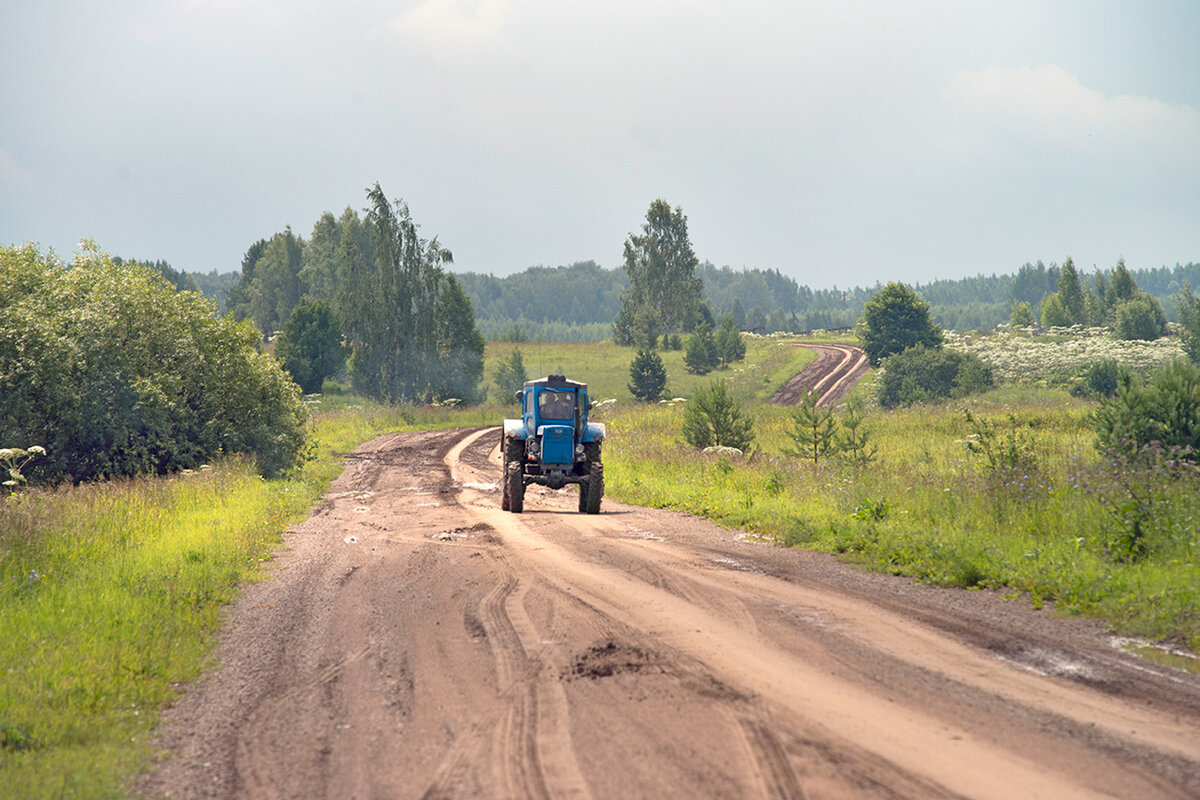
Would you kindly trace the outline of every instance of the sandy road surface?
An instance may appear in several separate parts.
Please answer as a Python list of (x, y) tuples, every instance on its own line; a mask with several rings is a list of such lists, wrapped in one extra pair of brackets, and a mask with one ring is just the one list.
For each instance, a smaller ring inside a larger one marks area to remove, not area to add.
[(322, 508), (285, 537), (289, 550), (276, 560), (270, 580), (251, 586), (235, 607), (218, 653), (221, 664), (165, 715), (161, 743), (176, 754), (137, 787), (151, 797), (456, 798), (939, 798), (1200, 798), (1200, 679), (1127, 656), (1095, 625), (1051, 618), (987, 593), (930, 589), (901, 579), (858, 573), (826, 557), (754, 543), (693, 517), (606, 502), (600, 516), (578, 515), (574, 491), (531, 488), (521, 516), (499, 511), (497, 429), (389, 435), (357, 448)]
[(814, 389), (820, 396), (817, 406), (822, 407), (835, 404), (843, 398), (868, 369), (868, 361), (861, 349), (853, 345), (806, 343), (798, 345), (813, 350), (817, 353), (817, 359), (790, 380), (771, 398), (770, 402), (781, 405), (799, 405), (806, 393)]

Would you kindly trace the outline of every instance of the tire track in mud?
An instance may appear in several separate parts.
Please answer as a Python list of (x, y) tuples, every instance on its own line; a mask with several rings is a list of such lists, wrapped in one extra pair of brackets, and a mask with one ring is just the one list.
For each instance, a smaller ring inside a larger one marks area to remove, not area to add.
[[(591, 558), (593, 567), (570, 564), (579, 579), (598, 564), (606, 571), (621, 563), (625, 578), (659, 588), (678, 584), (678, 576), (688, 574), (689, 590), (670, 593), (693, 607), (687, 596), (707, 596), (700, 614), (709, 627), (718, 627), (710, 609), (738, 603), (758, 619), (769, 619), (771, 606), (827, 604), (833, 599), (833, 609), (820, 612), (815, 629), (802, 613), (804, 649), (820, 653), (815, 661), (854, 684), (864, 685), (885, 704), (877, 714), (881, 726), (889, 719), (900, 723), (904, 715), (932, 715), (929, 722), (911, 730), (941, 741), (940, 748), (964, 754), (950, 759), (934, 754), (892, 762), (905, 748), (894, 743), (880, 752), (890, 753), (882, 760), (846, 741), (805, 733), (801, 737), (818, 745), (807, 748), (821, 759), (817, 773), (835, 763), (841, 776), (855, 776), (856, 792), (867, 792), (866, 786), (908, 787), (903, 796), (941, 796), (950, 788), (921, 777), (923, 771), (953, 773), (955, 758), (974, 761), (978, 769), (1006, 775), (1005, 789), (982, 791), (968, 783), (950, 791), (953, 795), (966, 788), (969, 796), (1003, 796), (1012, 792), (1043, 792), (1048, 796), (1090, 796), (1102, 786), (1125, 782), (1153, 788), (1156, 796), (1189, 796), (1189, 789), (1180, 794), (1178, 786), (1197, 784), (1189, 774), (1198, 750), (1179, 732), (1132, 742), (1123, 740), (1116, 730), (1127, 724), (1148, 725), (1098, 707), (1093, 698), (1056, 697), (1042, 685), (1044, 678), (1012, 669), (989, 653), (963, 652), (962, 643), (939, 641), (925, 628), (891, 616), (872, 603), (823, 597), (813, 590), (791, 591), (796, 587), (763, 586), (780, 580), (769, 572), (727, 557), (728, 570), (714, 570), (712, 564), (697, 563), (694, 556), (671, 553), (672, 545), (647, 538), (628, 538), (626, 525), (616, 525), (602, 516), (572, 519), (574, 531), (597, 534), (585, 540), (578, 536), (556, 537), (553, 545), (545, 538), (534, 535), (530, 553), (561, 547), (568, 553), (540, 566), (560, 566), (577, 558)], [(766, 726), (761, 715), (743, 715), (743, 730), (763, 774), (785, 776), (767, 779), (768, 784), (795, 793), (800, 788), (777, 767), (780, 736), (763, 734), (780, 729)], [(1085, 763), (1103, 753), (1089, 777), (1073, 767), (1058, 775), (1046, 767), (1030, 769), (1041, 748), (1052, 744), (1054, 736), (1046, 731), (1055, 731), (1071, 740), (1058, 746), (1060, 764)], [(1033, 744), (1008, 740), (998, 749), (990, 724), (1013, 730), (1026, 725), (1041, 732), (1030, 737)], [(783, 684), (750, 683), (751, 696), (787, 695)], [(623, 557), (597, 552), (596, 538), (603, 538), (602, 550), (621, 549), (643, 551), (637, 556)], [(889, 711), (886, 703), (902, 703), (906, 710), (898, 717)], [(737, 639), (735, 614), (723, 638)], [(961, 714), (978, 715), (982, 721), (976, 724), (957, 719)], [(742, 640), (744, 654), (753, 659), (756, 646)], [(849, 629), (836, 620), (839, 616), (855, 622)], [(948, 664), (967, 680), (945, 673)], [(1154, 764), (1169, 778), (1165, 779), (1145, 764)], [(622, 587), (615, 578), (608, 581), (619, 594)], [(796, 664), (796, 678), (810, 674)], [(1072, 783), (1083, 777), (1091, 790)], [(945, 736), (932, 730), (938, 727), (952, 732)], [(800, 706), (817, 698), (801, 696)], [(949, 702), (938, 699), (941, 692), (951, 695)], [(1038, 704), (1049, 701), (1049, 710), (1043, 712)], [(522, 519), (512, 533), (527, 527)], [(780, 620), (768, 627), (779, 633)], [(1130, 761), (1122, 768), (1108, 762)], [(885, 652), (878, 651), (880, 638), (885, 642)], [(988, 681), (999, 681), (997, 694)], [(573, 580), (576, 591), (586, 582)], [(644, 551), (653, 550), (653, 560)]]
[(600, 515), (577, 514), (575, 491), (530, 491), (524, 515), (500, 512), (495, 429), (394, 434), (361, 446), (315, 516), (290, 533), (269, 580), (249, 587), (231, 615), (217, 670), (168, 713), (161, 746), (178, 754), (139, 786), (147, 797), (579, 798), (670, 797), (694, 798), (1200, 797), (1200, 682), (1112, 650), (1097, 625), (1056, 619), (982, 593), (932, 589), (888, 576), (861, 574), (821, 555), (750, 543), (701, 519), (606, 502)]
[(808, 343), (799, 343), (798, 346), (813, 350), (817, 353), (818, 358), (786, 383), (768, 402), (780, 405), (799, 405), (808, 391), (816, 391), (819, 397), (818, 408), (833, 405), (841, 400), (867, 371), (869, 366), (866, 356), (858, 347), (851, 345)]

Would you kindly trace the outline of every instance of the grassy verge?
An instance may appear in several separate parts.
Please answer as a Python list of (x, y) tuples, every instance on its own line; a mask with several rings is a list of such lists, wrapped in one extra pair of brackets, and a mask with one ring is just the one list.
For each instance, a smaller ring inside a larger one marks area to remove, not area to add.
[(224, 610), (244, 581), (256, 579), (288, 524), (304, 517), (341, 468), (339, 456), (359, 442), (393, 429), (471, 424), (462, 413), (433, 409), (407, 412), (361, 403), (359, 408), (318, 414), (314, 428), (318, 456), (288, 480), (263, 481), (247, 463), (231, 459), (191, 474), (90, 484), (51, 491), (29, 490), (0, 500), (0, 733), (0, 797), (59, 797), (102, 798), (123, 796), (123, 783), (154, 757), (147, 742), (161, 706), (175, 696), (177, 684), (196, 678), (206, 663)]
[[(860, 565), (941, 585), (1005, 589), (1028, 596), (1036, 604), (1051, 602), (1064, 611), (1104, 617), (1118, 631), (1200, 649), (1200, 567), (1197, 560), (1200, 483), (1194, 474), (1144, 473), (1120, 476), (1096, 454), (1088, 421), (1091, 406), (1060, 391), (1009, 387), (963, 403), (867, 414), (872, 441), (879, 446), (875, 463), (858, 469), (829, 459), (814, 464), (781, 454), (791, 426), (786, 409), (747, 406), (756, 418), (759, 451), (745, 460), (700, 455), (681, 441), (681, 407), (625, 407), (612, 413), (613, 436), (606, 449), (606, 488), (612, 497), (629, 502), (686, 511), (754, 532), (780, 543), (836, 553)], [(997, 469), (968, 452), (963, 442), (975, 431), (963, 412), (964, 404), (977, 416), (995, 423), (993, 445), (998, 448), (1013, 443), (1025, 453), (1017, 470)]]

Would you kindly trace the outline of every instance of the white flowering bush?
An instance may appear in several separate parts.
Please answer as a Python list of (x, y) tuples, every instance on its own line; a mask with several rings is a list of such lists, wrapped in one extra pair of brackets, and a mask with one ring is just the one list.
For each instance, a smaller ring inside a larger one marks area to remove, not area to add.
[(997, 381), (1037, 384), (1063, 383), (1081, 374), (1091, 365), (1108, 359), (1135, 372), (1146, 375), (1184, 355), (1180, 339), (1168, 337), (1152, 341), (1123, 341), (1114, 339), (1109, 329), (1074, 326), (1070, 328), (1052, 328), (1040, 335), (1033, 329), (1013, 329), (1002, 327), (987, 335), (964, 334), (946, 331), (946, 347), (974, 354), (991, 367)]

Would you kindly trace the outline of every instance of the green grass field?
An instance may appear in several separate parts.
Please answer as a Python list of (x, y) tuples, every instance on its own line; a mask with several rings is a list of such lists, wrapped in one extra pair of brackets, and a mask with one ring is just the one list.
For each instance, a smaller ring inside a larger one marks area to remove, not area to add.
[[(886, 412), (871, 404), (871, 375), (853, 393), (866, 401), (870, 441), (879, 447), (874, 463), (861, 468), (828, 458), (815, 464), (782, 454), (789, 442), (790, 412), (764, 401), (814, 356), (789, 340), (751, 339), (745, 362), (702, 378), (684, 372), (681, 352), (664, 352), (670, 397), (689, 396), (700, 383), (723, 377), (756, 424), (757, 446), (745, 457), (709, 457), (683, 444), (680, 422), (685, 403), (636, 404), (626, 388), (632, 351), (605, 344), (489, 344), (486, 380), (490, 381), (497, 361), (519, 346), (530, 378), (560, 372), (588, 382), (593, 401), (613, 399), (595, 412), (610, 427), (605, 452), (607, 494), (616, 500), (695, 513), (781, 544), (831, 552), (871, 569), (909, 576), (938, 585), (991, 589), (1106, 620), (1115, 630), (1200, 650), (1200, 569), (1196, 558), (1200, 481), (1188, 472), (1117, 476), (1097, 454), (1088, 420), (1093, 405), (1054, 388), (1008, 385), (967, 401)], [(471, 408), (391, 408), (357, 398), (330, 384), (328, 393), (311, 400), (316, 458), (288, 480), (263, 481), (243, 462), (229, 461), (189, 474), (20, 493), (0, 500), (0, 724), (0, 797), (121, 797), (126, 780), (156, 757), (147, 743), (159, 709), (204, 668), (226, 605), (244, 582), (258, 579), (287, 524), (303, 518), (340, 470), (340, 456), (361, 442), (389, 431), (498, 424), (516, 405), (494, 402)], [(993, 469), (963, 444), (973, 431), (963, 409), (995, 424), (994, 447), (1011, 444), (1023, 454), (1016, 472)]]

